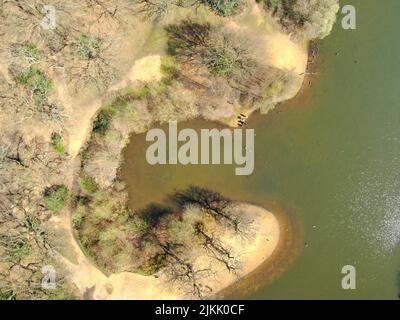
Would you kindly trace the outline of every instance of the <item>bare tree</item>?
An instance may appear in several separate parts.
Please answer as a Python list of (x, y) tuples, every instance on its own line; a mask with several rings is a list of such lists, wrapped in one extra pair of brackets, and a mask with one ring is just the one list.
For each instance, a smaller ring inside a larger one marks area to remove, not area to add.
[(0, 299), (31, 299), (35, 297), (43, 297), (56, 294), (55, 292), (50, 293), (45, 291), (40, 284), (42, 276), (41, 271), (42, 266), (50, 263), (56, 265), (53, 256), (54, 252), (51, 243), (51, 235), (45, 226), (50, 214), (41, 203), (41, 189), (43, 185), (42, 176), (46, 176), (48, 180), (52, 174), (56, 174), (62, 168), (59, 158), (46, 150), (46, 145), (38, 139), (26, 143), (20, 133), (11, 133), (0, 136), (0, 258)]
[(223, 222), (234, 229), (235, 232), (239, 233), (243, 231), (243, 225), (240, 217), (233, 214), (231, 209), (233, 204), (233, 202), (229, 199), (216, 192), (208, 190), (204, 188), (193, 186), (192, 186), (182, 191), (177, 191), (171, 198), (174, 202), (183, 207), (192, 204), (200, 206), (205, 212), (213, 217), (219, 222)]
[(204, 1), (200, 0), (135, 0), (137, 7), (137, 11), (145, 14), (151, 18), (158, 19), (162, 18), (169, 12), (172, 7), (176, 7), (189, 8), (195, 6), (199, 6)]
[(210, 257), (223, 264), (226, 269), (231, 273), (236, 274), (240, 266), (240, 262), (238, 258), (232, 254), (232, 248), (230, 248), (225, 244), (221, 242), (215, 234), (209, 234), (206, 230), (204, 224), (201, 222), (197, 222), (195, 226), (195, 231), (198, 236), (201, 240), (202, 245)]
[(56, 9), (57, 17), (57, 22), (54, 28), (44, 29), (41, 24), (45, 17), (46, 13), (45, 8), (49, 5), (48, 1), (42, 0), (5, 0), (0, 5), (0, 13), (2, 18), (3, 18), (5, 29), (8, 35), (16, 36), (18, 41), (34, 40), (39, 42), (43, 39), (54, 36), (54, 35), (62, 37), (65, 33), (66, 29), (62, 21), (61, 16), (65, 15), (71, 18), (75, 5), (70, 2), (60, 1), (62, 0), (52, 1), (51, 5)]
[(116, 71), (111, 62), (111, 54), (109, 50), (112, 44), (112, 41), (106, 42), (101, 38), (89, 33), (80, 33), (72, 40), (70, 46), (72, 53), (70, 56), (66, 57), (66, 61), (69, 65), (68, 69), (69, 79), (73, 84), (77, 90), (88, 84), (94, 84), (97, 89), (101, 91), (111, 84), (116, 79)]
[(188, 252), (188, 250), (183, 244), (169, 243), (164, 244), (159, 242), (160, 247), (163, 251), (165, 267), (162, 269), (171, 284), (176, 285), (187, 294), (201, 299), (211, 292), (212, 292), (212, 288), (204, 284), (204, 280), (209, 278), (213, 273), (212, 268), (211, 267), (199, 269), (194, 266), (194, 264), (184, 257)]

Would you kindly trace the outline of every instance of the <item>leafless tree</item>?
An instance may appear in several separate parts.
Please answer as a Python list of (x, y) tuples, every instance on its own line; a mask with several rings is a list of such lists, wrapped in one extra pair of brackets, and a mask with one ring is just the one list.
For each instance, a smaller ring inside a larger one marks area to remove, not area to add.
[(145, 14), (151, 18), (160, 19), (164, 17), (169, 11), (173, 7), (177, 7), (188, 8), (201, 5), (200, 4), (204, 2), (201, 0), (135, 0), (137, 7), (137, 11)]
[(240, 266), (240, 262), (238, 258), (232, 254), (232, 249), (225, 244), (221, 242), (215, 234), (210, 234), (206, 231), (203, 223), (197, 222), (195, 226), (195, 231), (198, 236), (201, 240), (202, 245), (210, 257), (223, 264), (226, 269), (231, 273), (236, 274)]
[(116, 79), (116, 70), (112, 63), (110, 48), (113, 45), (111, 40), (106, 43), (105, 40), (90, 33), (80, 33), (75, 36), (70, 45), (73, 54), (68, 56), (65, 59), (69, 66), (67, 71), (69, 79), (74, 86), (76, 90), (80, 89), (88, 84), (93, 84), (100, 92), (110, 85)]
[(176, 285), (187, 294), (194, 296), (200, 299), (204, 298), (208, 294), (212, 292), (212, 288), (204, 284), (204, 280), (209, 278), (213, 273), (213, 272), (211, 267), (199, 269), (194, 266), (189, 260), (182, 257), (189, 251), (183, 244), (169, 243), (159, 243), (165, 257), (164, 263), (166, 264), (163, 270), (171, 284)]
[(41, 190), (43, 186), (42, 175), (47, 175), (47, 180), (52, 174), (56, 174), (61, 167), (56, 155), (46, 151), (46, 144), (37, 138), (27, 143), (19, 132), (13, 133), (6, 133), (0, 136), (0, 280), (0, 299), (31, 299), (35, 297), (48, 295), (40, 285), (41, 275), (41, 267), (49, 262), (54, 263), (53, 256), (54, 251), (51, 245), (51, 235), (45, 226), (50, 214), (41, 203)]
[(191, 186), (183, 191), (177, 191), (171, 198), (174, 202), (183, 207), (190, 204), (194, 204), (200, 206), (208, 214), (220, 222), (223, 222), (234, 229), (234, 231), (239, 233), (242, 232), (243, 225), (240, 217), (232, 214), (230, 209), (232, 208), (233, 202), (229, 199), (216, 192), (208, 190), (207, 189), (195, 186)]

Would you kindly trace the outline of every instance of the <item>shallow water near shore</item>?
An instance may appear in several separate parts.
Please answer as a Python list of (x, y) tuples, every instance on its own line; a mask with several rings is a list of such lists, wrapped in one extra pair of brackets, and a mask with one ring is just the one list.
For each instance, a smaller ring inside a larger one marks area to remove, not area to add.
[[(295, 257), (276, 277), (263, 273), (272, 279), (249, 293), (238, 290), (236, 297), (264, 299), (396, 299), (399, 293), (400, 251), (400, 98), (398, 91), (400, 68), (400, 43), (394, 35), (400, 27), (397, 17), (400, 7), (398, 0), (375, 1), (371, 0), (356, 0), (351, 3), (357, 7), (358, 26), (356, 31), (346, 31), (337, 23), (332, 34), (320, 43), (319, 75), (306, 79), (302, 93), (295, 99), (279, 106), (267, 116), (254, 115), (250, 118), (248, 128), (255, 128), (255, 170), (251, 176), (235, 176), (234, 165), (207, 165), (185, 166), (179, 165), (149, 166), (145, 157), (147, 145), (144, 135), (134, 136), (124, 153), (125, 162), (120, 172), (130, 194), (130, 206), (140, 208), (151, 202), (162, 202), (173, 191), (191, 184), (207, 187), (239, 201), (247, 201), (277, 212), (293, 224), (289, 229), (296, 237), (283, 251), (284, 258)], [(346, 291), (341, 288), (341, 268), (346, 265), (355, 265), (357, 272), (357, 289)], [(178, 128), (223, 128), (213, 123), (198, 120), (180, 124)]]

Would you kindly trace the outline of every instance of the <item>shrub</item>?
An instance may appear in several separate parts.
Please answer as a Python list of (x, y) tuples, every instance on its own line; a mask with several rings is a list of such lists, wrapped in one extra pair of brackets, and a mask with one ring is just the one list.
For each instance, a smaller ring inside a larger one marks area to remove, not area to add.
[(80, 185), (83, 191), (84, 191), (90, 194), (96, 191), (98, 186), (97, 185), (94, 178), (93, 178), (89, 176), (84, 176), (80, 181)]
[(85, 212), (85, 205), (81, 204), (79, 204), (74, 212), (72, 219), (72, 224), (75, 229), (79, 229), (81, 227), (83, 216), (84, 218)]
[(213, 11), (217, 14), (224, 17), (230, 16), (239, 13), (243, 7), (244, 3), (243, 0), (206, 0), (206, 2)]
[(76, 38), (72, 44), (72, 51), (75, 56), (84, 60), (88, 60), (96, 58), (100, 55), (102, 48), (102, 43), (101, 39), (90, 34), (82, 33)]
[(170, 56), (165, 56), (162, 58), (161, 67), (161, 73), (165, 76), (167, 77), (171, 75), (173, 72), (175, 68), (174, 63), (174, 59)]
[(114, 241), (118, 238), (118, 235), (120, 232), (118, 228), (111, 226), (107, 226), (106, 228), (101, 231), (99, 231), (99, 241), (105, 242)]
[(68, 59), (66, 62), (67, 75), (70, 82), (75, 88), (77, 90), (87, 86), (93, 86), (100, 92), (107, 89), (108, 86), (116, 79), (117, 71), (115, 65), (112, 61), (112, 53), (110, 49), (110, 45), (104, 45), (104, 40), (90, 33), (82, 33), (73, 40), (70, 46), (71, 50), (71, 54), (74, 59)]
[(63, 142), (63, 140), (60, 134), (56, 133), (53, 133), (51, 138), (53, 146), (55, 150), (58, 154), (63, 154), (65, 151), (65, 149), (62, 142)]
[(28, 42), (26, 42), (22, 44), (21, 51), (23, 55), (30, 63), (34, 63), (38, 62), (41, 56), (41, 55), (40, 51), (35, 44)]
[(237, 55), (235, 55), (233, 51), (226, 48), (220, 48), (211, 48), (208, 50), (206, 50), (206, 54), (204, 58), (204, 62), (208, 67), (213, 75), (222, 76), (229, 75), (232, 71), (237, 60)]
[(33, 99), (36, 104), (40, 105), (44, 103), (52, 88), (52, 84), (50, 80), (45, 76), (43, 72), (36, 68), (32, 66), (22, 72), (16, 77), (16, 81), (20, 84), (24, 86), (32, 92)]
[(31, 250), (31, 246), (28, 241), (29, 240), (23, 239), (17, 239), (19, 240), (10, 241), (6, 250), (6, 253), (5, 260), (11, 262), (15, 262), (19, 263), (22, 259), (30, 254)]
[(107, 131), (109, 127), (109, 123), (111, 119), (110, 115), (104, 110), (101, 110), (97, 116), (93, 127), (93, 132), (103, 134)]
[(129, 96), (133, 97), (131, 98), (144, 99), (150, 97), (152, 93), (150, 88), (147, 86), (143, 86), (145, 87), (136, 90), (132, 90), (132, 92)]
[(170, 12), (171, 8), (178, 7), (182, 7), (187, 8), (196, 7), (200, 4), (206, 4), (213, 11), (218, 15), (224, 17), (230, 16), (239, 13), (243, 8), (246, 0), (138, 0), (138, 2), (143, 5), (141, 9), (146, 12), (148, 16), (158, 19), (163, 17)]
[(154, 274), (158, 272), (164, 267), (167, 265), (166, 256), (164, 255), (158, 254), (148, 260), (136, 269), (135, 272), (142, 275), (149, 276)]
[(294, 10), (300, 15), (306, 17), (304, 27), (304, 31), (305, 36), (309, 39), (323, 39), (329, 34), (336, 19), (336, 14), (339, 9), (339, 0), (297, 0)]
[(275, 80), (269, 84), (265, 93), (266, 97), (278, 97), (282, 91), (284, 87), (285, 84), (283, 80)]
[(245, 44), (245, 40), (219, 26), (212, 26), (208, 24), (200, 24), (189, 21), (185, 21), (178, 25), (169, 26), (167, 30), (169, 38), (168, 41), (168, 52), (173, 56), (178, 58), (181, 62), (188, 63), (198, 63), (207, 67), (211, 74), (215, 76), (222, 76), (226, 78), (230, 78), (239, 79), (247, 76), (257, 68), (257, 63)]
[(208, 68), (213, 75), (219, 76), (223, 76), (226, 78), (232, 78), (236, 80), (247, 77), (250, 74), (257, 68), (257, 63), (243, 42), (245, 40), (239, 38), (235, 35), (220, 28), (213, 28), (210, 34), (206, 45), (202, 54), (202, 61)]
[(69, 194), (68, 188), (66, 186), (62, 185), (60, 186), (54, 186), (50, 188), (49, 188), (45, 191), (43, 199), (44, 203), (48, 210), (55, 212), (60, 211), (64, 208), (67, 203)]
[(149, 223), (144, 219), (135, 214), (133, 214), (129, 217), (128, 221), (129, 231), (136, 236), (139, 237), (143, 236), (149, 229)]
[(7, 288), (1, 288), (0, 286), (0, 300), (16, 300), (17, 298), (16, 299), (17, 292), (14, 292), (11, 288), (5, 287)]
[(292, 33), (292, 32), (299, 33), (309, 39), (321, 39), (325, 37), (329, 34), (336, 19), (336, 14), (339, 8), (339, 0), (264, 0), (266, 7), (277, 19), (280, 24), (287, 32)]

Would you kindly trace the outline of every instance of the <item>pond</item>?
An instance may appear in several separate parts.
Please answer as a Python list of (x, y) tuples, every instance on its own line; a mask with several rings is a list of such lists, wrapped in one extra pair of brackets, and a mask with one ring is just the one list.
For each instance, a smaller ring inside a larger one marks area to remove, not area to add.
[[(300, 94), (294, 99), (279, 106), (266, 116), (256, 115), (249, 118), (248, 127), (255, 130), (255, 165), (253, 174), (246, 176), (235, 176), (235, 165), (149, 165), (146, 160), (146, 150), (150, 143), (145, 141), (145, 135), (134, 136), (124, 152), (125, 162), (120, 172), (130, 194), (130, 205), (134, 208), (141, 208), (152, 202), (162, 202), (172, 191), (191, 185), (200, 185), (219, 192), (235, 200), (247, 201), (260, 205), (278, 214), (284, 222), (286, 230), (284, 253), (280, 265), (264, 272), (265, 281), (255, 289), (234, 294), (237, 298), (278, 299), (396, 299), (399, 293), (400, 251), (400, 115), (399, 77), (400, 71), (400, 42), (396, 38), (400, 25), (397, 15), (400, 10), (400, 2), (396, 0), (377, 1), (371, 0), (355, 0), (358, 21), (357, 30), (343, 30), (338, 22), (332, 34), (320, 43), (318, 75), (307, 79)], [(341, 271), (344, 265), (353, 265), (357, 271), (357, 290), (343, 290), (341, 286)], [(182, 128), (206, 129), (223, 127), (213, 123), (197, 120), (178, 124)]]

